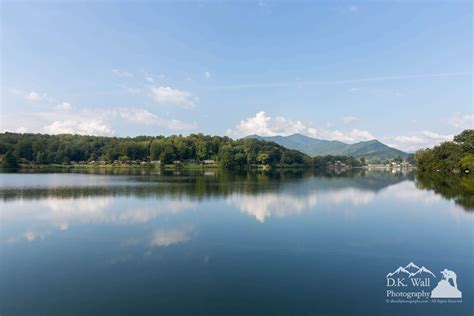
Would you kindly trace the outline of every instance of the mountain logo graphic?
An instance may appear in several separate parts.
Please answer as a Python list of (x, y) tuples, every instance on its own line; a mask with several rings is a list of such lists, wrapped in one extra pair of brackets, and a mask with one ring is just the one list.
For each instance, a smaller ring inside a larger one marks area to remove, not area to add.
[(436, 278), (436, 277), (430, 270), (423, 266), (421, 267), (418, 266), (412, 262), (409, 263), (409, 264), (404, 267), (400, 266), (395, 271), (388, 273), (386, 277), (388, 278), (394, 276), (398, 276), (402, 274), (406, 274), (406, 276), (410, 278), (415, 276), (417, 277), (424, 273), (430, 274), (432, 276)]

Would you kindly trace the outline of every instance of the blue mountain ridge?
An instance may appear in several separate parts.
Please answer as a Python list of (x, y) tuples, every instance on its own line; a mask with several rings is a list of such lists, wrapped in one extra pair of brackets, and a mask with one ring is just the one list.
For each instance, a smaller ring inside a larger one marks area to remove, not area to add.
[(340, 141), (332, 140), (325, 140), (312, 138), (301, 134), (294, 134), (287, 136), (271, 136), (267, 137), (256, 135), (250, 135), (245, 138), (251, 138), (268, 141), (271, 141), (290, 149), (295, 149), (311, 156), (337, 155), (346, 156), (352, 156), (356, 158), (362, 158), (360, 157), (371, 158), (388, 159), (400, 156), (405, 159), (408, 155), (408, 153), (402, 151), (388, 146), (377, 140), (363, 141), (352, 144), (348, 144)]

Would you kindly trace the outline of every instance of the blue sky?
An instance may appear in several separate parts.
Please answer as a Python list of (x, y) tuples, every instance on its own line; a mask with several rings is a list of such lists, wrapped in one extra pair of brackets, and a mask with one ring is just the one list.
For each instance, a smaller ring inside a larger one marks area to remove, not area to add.
[(413, 150), (438, 143), (473, 125), (472, 3), (468, 1), (374, 2), (323, 2), (255, 1), (222, 2), (212, 1), (180, 2), (9, 2), (1, 3), (1, 37), (2, 47), (1, 90), (2, 130), (23, 132), (96, 134), (121, 136), (186, 134), (199, 132), (237, 137), (253, 134), (270, 135), (300, 133), (323, 139), (336, 139), (351, 143), (375, 138), (404, 150)]

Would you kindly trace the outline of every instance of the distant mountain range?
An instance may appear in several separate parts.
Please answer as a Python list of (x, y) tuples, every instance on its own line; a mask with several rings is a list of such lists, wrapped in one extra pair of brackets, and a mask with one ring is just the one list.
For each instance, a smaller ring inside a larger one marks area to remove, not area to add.
[(313, 138), (299, 134), (295, 134), (287, 136), (277, 136), (265, 137), (257, 135), (251, 135), (246, 137), (267, 141), (271, 141), (290, 149), (295, 149), (311, 156), (326, 155), (331, 155), (352, 156), (356, 158), (362, 158), (360, 157), (385, 159), (394, 158), (398, 156), (404, 158), (408, 157), (408, 153), (402, 151), (388, 146), (377, 140), (364, 141), (353, 144), (349, 144), (339, 141), (322, 140)]

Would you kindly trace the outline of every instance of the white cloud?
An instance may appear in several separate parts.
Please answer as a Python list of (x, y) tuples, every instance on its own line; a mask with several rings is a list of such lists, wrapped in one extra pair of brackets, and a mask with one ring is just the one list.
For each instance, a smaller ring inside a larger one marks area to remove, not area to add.
[(272, 136), (281, 135), (285, 136), (297, 133), (300, 133), (316, 137), (317, 133), (316, 129), (306, 126), (300, 121), (289, 119), (282, 117), (277, 117), (273, 118), (267, 115), (264, 111), (259, 111), (255, 116), (243, 120), (233, 129), (227, 130), (227, 134), (234, 137), (244, 137), (252, 134), (256, 134), (262, 136)]
[(26, 128), (22, 126), (18, 128), (14, 131), (17, 133), (26, 133), (28, 131), (27, 128)]
[(152, 87), (151, 90), (154, 101), (159, 104), (176, 105), (185, 108), (194, 108), (195, 104), (198, 100), (198, 98), (194, 96), (189, 92), (171, 88), (172, 87)]
[(44, 132), (51, 134), (69, 134), (92, 135), (99, 135), (106, 136), (113, 135), (114, 132), (110, 125), (106, 123), (100, 119), (81, 119), (77, 119), (65, 120), (61, 121), (57, 120), (43, 128)]
[(454, 135), (445, 135), (430, 131), (426, 131), (417, 132), (417, 135), (405, 135), (388, 138), (386, 139), (394, 142), (391, 146), (405, 151), (412, 152), (422, 148), (432, 147), (442, 142), (447, 141), (451, 141), (454, 137)]
[(147, 81), (151, 83), (154, 83), (155, 82), (153, 77), (149, 76), (147, 76), (146, 78), (146, 82)]
[(374, 139), (374, 136), (367, 131), (355, 129), (348, 132), (344, 132), (337, 130), (322, 129), (318, 131), (316, 128), (306, 125), (300, 121), (282, 117), (270, 117), (263, 111), (259, 111), (255, 116), (240, 121), (240, 123), (233, 129), (227, 129), (227, 135), (238, 138), (254, 134), (261, 136), (275, 136), (277, 135), (286, 136), (298, 133), (306, 135), (310, 137), (318, 137), (323, 139), (336, 140), (353, 143), (352, 142), (364, 141)]
[(39, 92), (35, 90), (26, 90), (28, 91), (17, 89), (9, 89), (8, 91), (13, 94), (23, 97), (24, 99), (28, 101), (35, 102), (45, 101), (50, 103), (55, 102), (55, 99), (51, 97), (46, 93), (42, 92)]
[(343, 118), (343, 123), (347, 125), (352, 124), (358, 121), (359, 119), (357, 117), (351, 116), (347, 116)]
[[(153, 113), (146, 109), (129, 107), (119, 108), (99, 109), (87, 108), (77, 109), (65, 101), (45, 111), (41, 111), (35, 112), (27, 116), (15, 116), (5, 122), (3, 126), (4, 131), (27, 132), (41, 132), (51, 134), (61, 134), (68, 133), (84, 135), (91, 135), (110, 136), (115, 135), (116, 130), (123, 131), (123, 127), (140, 130), (142, 134), (147, 126), (158, 133), (158, 129), (166, 129), (174, 131), (178, 131), (189, 130), (197, 128), (196, 122), (188, 122), (173, 118), (161, 117)], [(148, 128), (147, 132), (151, 132)]]
[(40, 101), (46, 98), (46, 94), (44, 94), (34, 91), (28, 92), (25, 96), (26, 99), (32, 101)]
[(423, 131), (422, 133), (426, 138), (440, 142), (453, 140), (454, 136), (455, 135), (444, 135), (429, 131)]
[(62, 103), (57, 104), (55, 107), (56, 110), (65, 111), (71, 110), (72, 106), (70, 103), (66, 102), (62, 102)]
[(465, 129), (473, 129), (474, 127), (474, 115), (468, 115), (470, 114), (462, 115), (458, 113), (449, 119), (448, 123), (452, 126), (456, 128)]
[(117, 69), (112, 69), (112, 71), (116, 76), (121, 77), (128, 78), (132, 78), (135, 76), (131, 73), (126, 71), (124, 71)]
[(330, 131), (331, 130), (320, 131), (321, 138), (329, 140), (336, 140), (348, 143), (353, 143), (361, 141), (366, 141), (376, 139), (370, 132), (362, 130), (357, 129), (353, 129), (349, 132), (342, 132), (338, 130)]
[(417, 136), (398, 136), (394, 138), (394, 140), (401, 143), (416, 144), (423, 144), (427, 141)]
[(207, 70), (204, 74), (206, 79), (210, 79), (211, 75), (209, 71), (208, 73)]
[(356, 129), (354, 129), (348, 134), (353, 140), (354, 141), (366, 141), (375, 139), (375, 138), (372, 134), (367, 131), (360, 130)]
[(144, 109), (123, 109), (118, 111), (120, 117), (126, 120), (137, 123), (149, 125), (156, 125), (167, 128), (171, 130), (184, 130), (196, 128), (198, 126), (194, 123), (188, 123), (180, 120), (172, 119), (168, 119), (160, 117)]

